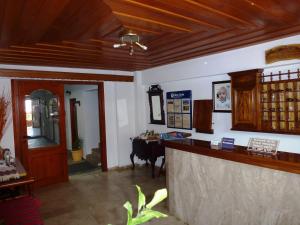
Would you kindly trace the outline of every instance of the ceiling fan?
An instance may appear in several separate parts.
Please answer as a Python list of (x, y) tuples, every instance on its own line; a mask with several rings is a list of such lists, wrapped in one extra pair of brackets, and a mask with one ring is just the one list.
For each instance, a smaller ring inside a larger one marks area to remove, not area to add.
[(129, 55), (133, 55), (134, 53), (134, 44), (136, 45), (145, 51), (149, 48), (148, 47), (144, 45), (139, 42), (139, 36), (135, 33), (130, 30), (125, 30), (127, 31), (122, 32), (120, 36), (120, 39), (121, 43), (116, 43), (112, 46), (115, 48), (121, 48), (127, 46), (129, 46)]

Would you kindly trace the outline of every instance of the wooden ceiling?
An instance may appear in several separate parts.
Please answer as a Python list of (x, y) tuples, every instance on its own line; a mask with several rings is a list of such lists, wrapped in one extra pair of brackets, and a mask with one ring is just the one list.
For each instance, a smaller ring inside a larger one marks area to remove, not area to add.
[[(192, 0), (0, 0), (0, 63), (45, 66), (55, 66), (126, 70), (135, 71), (223, 51), (300, 33), (300, 0), (294, 0)], [(129, 56), (128, 49), (115, 49), (111, 46), (119, 40), (119, 35), (125, 29), (131, 29), (140, 35), (142, 43), (148, 46), (148, 51), (143, 51), (136, 46), (134, 56)]]

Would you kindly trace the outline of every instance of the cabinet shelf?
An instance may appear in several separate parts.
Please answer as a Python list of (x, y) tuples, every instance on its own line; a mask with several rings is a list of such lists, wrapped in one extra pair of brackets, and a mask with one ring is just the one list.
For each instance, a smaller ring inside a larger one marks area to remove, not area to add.
[(276, 90), (274, 91), (262, 91), (259, 93), (264, 94), (270, 94), (285, 93), (296, 93), (300, 92), (300, 90), (277, 90), (279, 91)]
[(295, 101), (261, 101), (261, 103), (298, 103), (299, 102), (300, 104), (300, 100), (298, 99)]

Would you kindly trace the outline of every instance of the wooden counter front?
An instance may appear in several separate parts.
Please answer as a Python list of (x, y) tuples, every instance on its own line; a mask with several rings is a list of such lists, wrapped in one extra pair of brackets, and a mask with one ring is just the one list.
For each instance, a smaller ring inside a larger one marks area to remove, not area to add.
[(187, 152), (223, 159), (252, 165), (273, 169), (293, 173), (300, 174), (300, 154), (294, 153), (284, 152), (278, 151), (276, 156), (266, 155), (259, 154), (247, 151), (246, 147), (240, 146), (235, 146), (235, 148), (231, 150), (225, 150), (223, 149), (219, 150), (215, 150), (210, 148), (210, 142), (201, 140), (189, 139), (185, 139), (178, 141), (164, 141), (165, 147), (176, 149)]

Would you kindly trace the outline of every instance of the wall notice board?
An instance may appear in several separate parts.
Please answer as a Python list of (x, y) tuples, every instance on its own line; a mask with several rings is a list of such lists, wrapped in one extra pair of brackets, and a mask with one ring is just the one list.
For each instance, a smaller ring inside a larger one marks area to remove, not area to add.
[(166, 93), (167, 101), (167, 127), (170, 128), (174, 128), (187, 129), (191, 130), (192, 128), (192, 91), (190, 90), (183, 90), (185, 91), (168, 92)]

